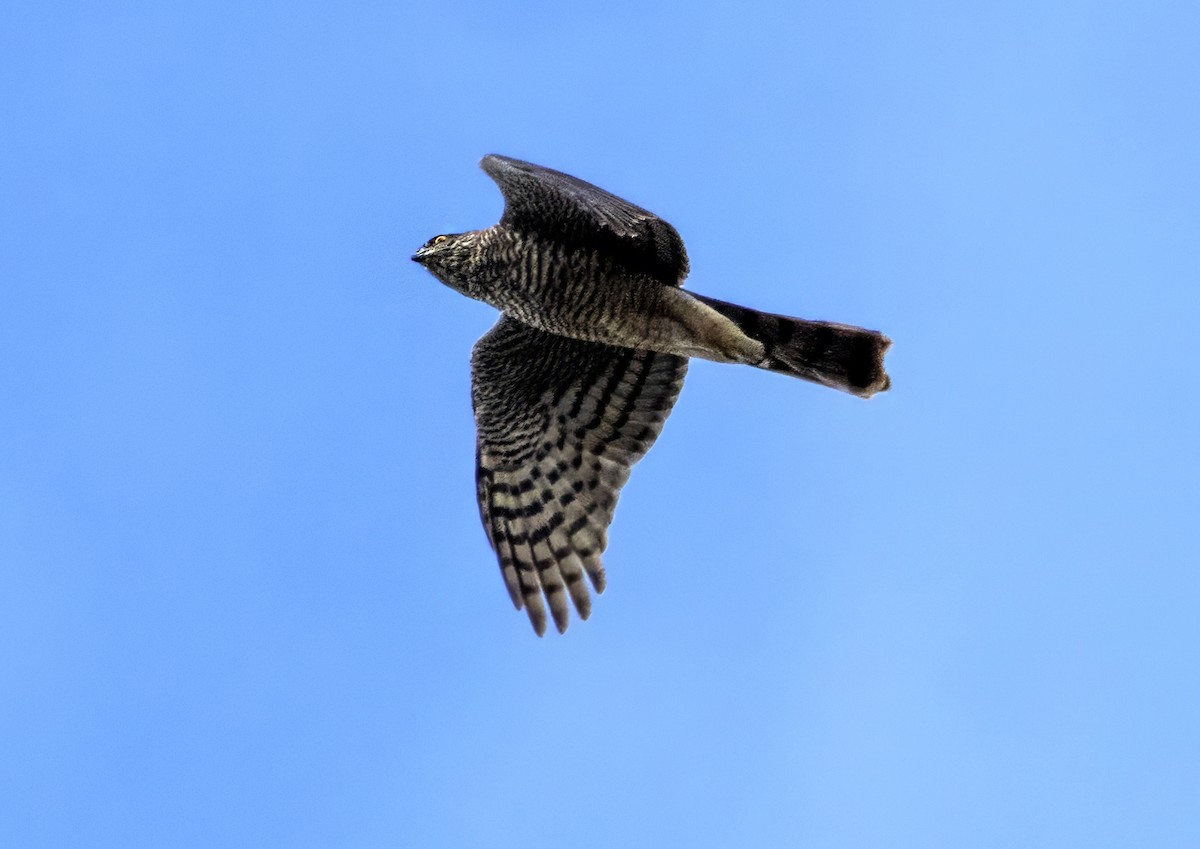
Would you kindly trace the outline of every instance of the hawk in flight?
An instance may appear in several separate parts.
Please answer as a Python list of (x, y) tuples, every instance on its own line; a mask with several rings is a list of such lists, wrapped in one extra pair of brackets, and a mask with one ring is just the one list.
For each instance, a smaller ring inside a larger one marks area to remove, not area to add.
[(876, 331), (761, 312), (682, 290), (690, 264), (676, 228), (652, 213), (575, 177), (511, 158), (489, 154), (480, 164), (504, 194), (505, 209), (499, 224), (483, 230), (433, 237), (412, 257), (450, 288), (496, 307), (502, 314), (496, 325), (475, 344), (472, 354), (472, 402), (477, 425), (477, 491), (481, 518), (514, 606), (525, 609), (537, 634), (545, 633), (548, 613), (560, 633), (567, 629), (569, 598), (583, 620), (591, 613), (588, 579), (598, 594), (606, 587), (601, 557), (619, 493), (633, 466), (651, 447), (682, 388), (689, 356), (768, 369), (866, 397), (890, 387), (883, 360), (891, 340)]

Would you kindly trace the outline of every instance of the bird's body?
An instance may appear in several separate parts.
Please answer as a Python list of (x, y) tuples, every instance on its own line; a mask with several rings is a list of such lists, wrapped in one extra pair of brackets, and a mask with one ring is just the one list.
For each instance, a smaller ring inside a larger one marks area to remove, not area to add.
[(515, 605), (526, 608), (539, 635), (546, 627), (545, 597), (558, 630), (566, 630), (568, 595), (584, 619), (591, 610), (584, 573), (599, 592), (605, 584), (601, 559), (617, 497), (632, 465), (651, 447), (681, 388), (688, 357), (747, 364), (800, 377), (867, 397), (889, 386), (882, 358), (891, 341), (875, 331), (766, 313), (686, 292), (680, 287), (689, 270), (686, 250), (676, 230), (655, 215), (577, 178), (517, 160), (488, 155), (481, 164), (505, 193), (506, 209), (500, 223), (488, 229), (432, 239), (414, 257), (448, 286), (500, 309), (503, 318), (476, 344), (472, 358), (473, 403), (478, 426), (477, 478), (481, 515)]
[(763, 345), (748, 338), (728, 319), (672, 284), (668, 284), (646, 272), (627, 269), (604, 250), (547, 239), (536, 232), (520, 232), (498, 225), (469, 235), (475, 256), (470, 294), (533, 328), (575, 339), (723, 361), (757, 363), (764, 354)]

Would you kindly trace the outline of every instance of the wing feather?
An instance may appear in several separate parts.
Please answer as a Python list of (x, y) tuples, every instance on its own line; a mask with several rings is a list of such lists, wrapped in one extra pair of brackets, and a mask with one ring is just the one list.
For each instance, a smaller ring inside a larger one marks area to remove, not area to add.
[(561, 172), (519, 160), (492, 154), (484, 157), (480, 165), (500, 188), (507, 204), (500, 224), (522, 232), (533, 232), (553, 240), (602, 251), (632, 271), (645, 273), (668, 285), (680, 285), (688, 273), (689, 263), (682, 238), (672, 225), (650, 212), (585, 181)]
[(548, 623), (546, 608), (560, 633), (567, 629), (569, 600), (585, 620), (592, 610), (585, 573), (597, 593), (606, 585), (602, 557), (619, 494), (633, 466), (652, 446), (681, 389), (687, 366), (686, 358), (569, 339), (539, 331), (505, 316), (474, 347), (472, 359), (472, 394), (477, 427), (477, 488), (482, 522), (499, 561), (508, 592), (518, 610), (524, 607), (536, 632), (543, 634)]

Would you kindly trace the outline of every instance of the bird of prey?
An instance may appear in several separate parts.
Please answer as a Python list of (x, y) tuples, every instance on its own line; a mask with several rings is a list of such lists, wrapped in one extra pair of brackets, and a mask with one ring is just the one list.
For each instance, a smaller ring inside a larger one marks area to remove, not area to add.
[(484, 230), (434, 236), (411, 257), (451, 289), (494, 306), (503, 313), (494, 327), (475, 344), (472, 354), (472, 403), (477, 426), (477, 492), (481, 518), (515, 608), (524, 607), (538, 636), (546, 632), (548, 612), (560, 634), (568, 627), (568, 596), (583, 620), (592, 607), (585, 574), (598, 594), (606, 587), (602, 556), (618, 496), (633, 466), (654, 443), (681, 390), (690, 357), (748, 365), (808, 380), (865, 398), (890, 387), (883, 360), (891, 340), (877, 331), (762, 312), (682, 290), (690, 263), (676, 228), (652, 213), (591, 184), (558, 171), (498, 155), (488, 155), (480, 163), (504, 195), (505, 207), (500, 223)]

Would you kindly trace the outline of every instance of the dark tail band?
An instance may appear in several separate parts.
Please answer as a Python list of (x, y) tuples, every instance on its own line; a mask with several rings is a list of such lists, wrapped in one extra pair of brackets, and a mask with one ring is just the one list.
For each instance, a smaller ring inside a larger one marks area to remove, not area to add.
[(822, 384), (866, 398), (891, 387), (884, 365), (884, 357), (892, 341), (880, 332), (830, 322), (814, 321), (762, 312), (701, 295), (692, 295), (736, 323), (746, 335), (765, 344), (767, 357), (756, 366)]

